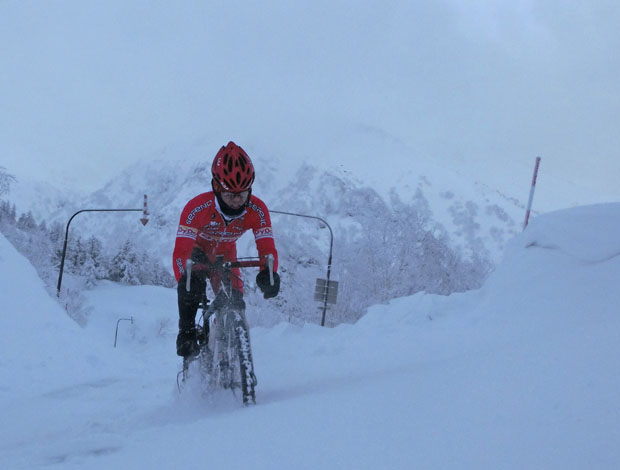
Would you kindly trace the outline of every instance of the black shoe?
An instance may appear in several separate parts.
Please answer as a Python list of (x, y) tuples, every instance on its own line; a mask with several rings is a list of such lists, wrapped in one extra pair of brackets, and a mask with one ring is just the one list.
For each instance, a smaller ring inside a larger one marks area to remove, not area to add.
[(189, 357), (197, 355), (199, 351), (199, 346), (198, 348), (196, 329), (192, 328), (193, 329), (179, 331), (176, 342), (177, 351), (177, 355), (184, 357)]

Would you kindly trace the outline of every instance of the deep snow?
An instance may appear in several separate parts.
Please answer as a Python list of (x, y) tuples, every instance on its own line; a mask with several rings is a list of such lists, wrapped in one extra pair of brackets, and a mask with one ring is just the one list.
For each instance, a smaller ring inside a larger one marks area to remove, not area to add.
[[(620, 467), (620, 402), (620, 370), (617, 366), (620, 349), (620, 291), (617, 287), (620, 270), (620, 203), (576, 208), (538, 217), (511, 243), (502, 262), (481, 290), (443, 297), (419, 294), (372, 307), (358, 323), (329, 329), (311, 325), (251, 329), (258, 381), (257, 405), (245, 409), (225, 393), (202, 398), (196, 389), (178, 396), (174, 380), (181, 361), (173, 354), (176, 321), (175, 290), (151, 287), (129, 287), (107, 283), (86, 294), (93, 310), (86, 328), (78, 327), (45, 291), (32, 266), (0, 235), (1, 284), (0, 409), (0, 468), (186, 468), (193, 464), (211, 468), (504, 468), (611, 469)], [(113, 348), (116, 320), (132, 316), (135, 323), (120, 323), (117, 349)]]

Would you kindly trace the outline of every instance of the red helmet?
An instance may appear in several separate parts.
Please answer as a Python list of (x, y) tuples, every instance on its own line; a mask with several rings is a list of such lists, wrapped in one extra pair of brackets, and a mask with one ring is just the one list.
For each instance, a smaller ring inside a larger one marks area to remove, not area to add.
[(231, 141), (226, 146), (221, 148), (215, 156), (211, 169), (213, 178), (222, 188), (225, 192), (242, 192), (250, 189), (255, 178), (255, 173), (253, 165), (250, 158), (242, 148)]

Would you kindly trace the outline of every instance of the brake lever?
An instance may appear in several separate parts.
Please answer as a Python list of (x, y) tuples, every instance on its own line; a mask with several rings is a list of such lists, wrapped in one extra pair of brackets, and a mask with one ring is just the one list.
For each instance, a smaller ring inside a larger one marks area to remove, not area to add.
[(270, 285), (273, 286), (274, 284), (274, 277), (273, 273), (274, 263), (274, 257), (272, 254), (268, 254), (270, 255), (267, 255), (267, 264), (269, 272), (270, 280)]
[(186, 275), (187, 273), (186, 282), (186, 292), (190, 292), (191, 271), (192, 271), (193, 262), (191, 259), (187, 259), (186, 262)]

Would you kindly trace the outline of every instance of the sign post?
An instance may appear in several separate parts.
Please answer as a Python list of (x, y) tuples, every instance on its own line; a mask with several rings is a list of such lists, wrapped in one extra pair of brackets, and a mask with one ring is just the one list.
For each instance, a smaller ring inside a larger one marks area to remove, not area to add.
[[(281, 214), (315, 219), (320, 221), (325, 224), (329, 230), (330, 234), (330, 244), (328, 261), (326, 285), (329, 285), (330, 281), (331, 273), (332, 256), (333, 246), (333, 232), (330, 226), (324, 219), (320, 217), (301, 214), (272, 210), (271, 213)], [(323, 299), (321, 299), (324, 303), (322, 317), (321, 322), (321, 326), (324, 326), (328, 301), (328, 297), (327, 292)], [(315, 301), (316, 299), (316, 291), (315, 293)], [(319, 281), (317, 278), (317, 283)], [(336, 290), (337, 293), (337, 287)]]

